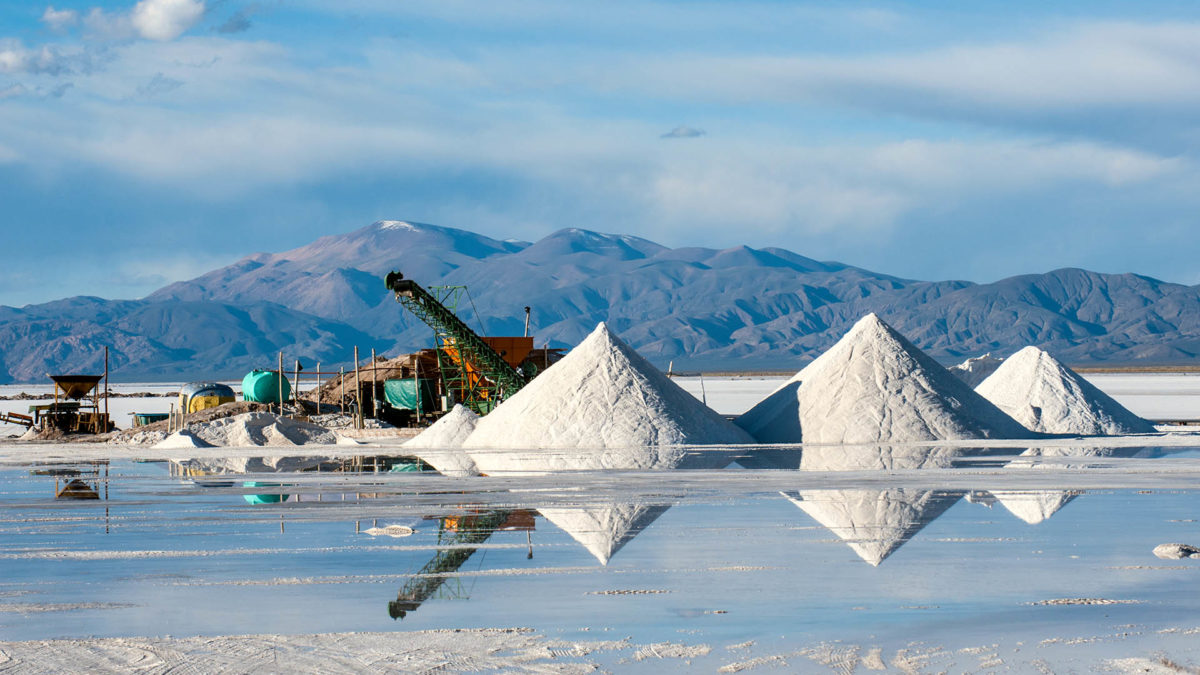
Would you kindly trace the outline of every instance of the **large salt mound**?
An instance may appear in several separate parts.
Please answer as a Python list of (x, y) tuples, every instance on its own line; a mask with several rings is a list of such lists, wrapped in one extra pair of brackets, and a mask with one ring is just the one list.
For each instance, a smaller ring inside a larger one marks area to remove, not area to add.
[(288, 446), (312, 444), (332, 445), (338, 443), (338, 436), (333, 432), (316, 425), (264, 412), (251, 412), (243, 414), (189, 425), (188, 430), (193, 436), (212, 446), (225, 447), (270, 446)]
[(1135, 415), (1047, 353), (1030, 345), (1010, 357), (990, 376), (977, 387), (976, 391), (1031, 430), (1044, 433), (1086, 435), (1115, 435), (1137, 433), (1151, 433), (1156, 431), (1151, 423)]
[(975, 388), (985, 379), (989, 376), (1003, 363), (1003, 359), (988, 353), (981, 356), (967, 359), (961, 363), (950, 367), (948, 370), (971, 388)]
[(482, 419), (464, 443), (464, 448), (607, 448), (693, 444), (741, 444), (754, 442), (748, 435), (686, 392), (613, 334), (601, 323), (587, 338), (562, 359)]
[(736, 423), (764, 443), (868, 443), (993, 438), (1026, 438), (1032, 434), (974, 391), (872, 313), (862, 318), (840, 341), (794, 376), (789, 382), (739, 418)]

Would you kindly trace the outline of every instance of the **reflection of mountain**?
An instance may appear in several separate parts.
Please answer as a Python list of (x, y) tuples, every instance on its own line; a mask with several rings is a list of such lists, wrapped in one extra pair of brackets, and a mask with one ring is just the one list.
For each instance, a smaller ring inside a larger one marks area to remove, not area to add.
[(622, 548), (670, 508), (670, 504), (623, 503), (600, 507), (563, 507), (538, 509), (542, 515), (581, 544), (604, 565)]
[[(876, 567), (922, 529), (956, 503), (966, 493), (906, 488), (887, 489), (803, 490), (783, 494), (807, 514), (847, 543), (861, 559)], [(800, 464), (800, 471), (882, 471), (947, 468), (962, 457), (979, 453), (972, 449), (944, 447), (896, 447), (812, 446), (804, 449)]]

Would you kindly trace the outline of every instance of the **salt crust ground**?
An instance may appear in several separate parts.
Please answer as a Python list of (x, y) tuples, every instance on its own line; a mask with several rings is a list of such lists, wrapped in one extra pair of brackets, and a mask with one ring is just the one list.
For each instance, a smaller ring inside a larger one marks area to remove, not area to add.
[(1029, 345), (1008, 358), (988, 377), (976, 387), (976, 391), (1032, 431), (1055, 434), (1098, 435), (1116, 435), (1155, 432), (1151, 423), (1135, 415), (1106, 394), (1041, 349)]
[(857, 322), (845, 336), (775, 392), (738, 419), (737, 423), (763, 443), (843, 443), (908, 442), (955, 439), (1028, 438), (1033, 434), (994, 406), (872, 313)]
[(609, 448), (696, 444), (730, 444), (753, 443), (752, 438), (690, 395), (613, 334), (601, 323), (588, 337), (561, 360), (478, 422), (473, 432), (462, 445), (466, 448)]
[(843, 642), (824, 642), (781, 651), (766, 649), (751, 641), (718, 646), (682, 642), (636, 643), (628, 637), (606, 640), (572, 640), (549, 638), (522, 627), (375, 633), (201, 637), (115, 638), (0, 642), (0, 671), (38, 675), (58, 673), (130, 672), (149, 673), (200, 672), (217, 674), (255, 672), (337, 673), (448, 672), (562, 673), (618, 672), (632, 662), (654, 661), (650, 668), (657, 671), (737, 673), (750, 672), (1054, 672), (1057, 665), (1070, 672), (1092, 672), (1169, 674), (1195, 671), (1194, 663), (1171, 653), (1189, 653), (1200, 628), (1174, 626), (1155, 630), (1155, 654), (1148, 657), (1135, 641), (1141, 632), (1127, 631), (1123, 634), (1049, 636), (1038, 644), (990, 644), (958, 647), (921, 643), (891, 649)]

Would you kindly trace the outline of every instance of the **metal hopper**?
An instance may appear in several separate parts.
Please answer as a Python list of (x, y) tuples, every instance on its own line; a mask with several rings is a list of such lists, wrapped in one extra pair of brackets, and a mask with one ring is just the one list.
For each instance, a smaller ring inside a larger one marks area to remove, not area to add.
[(56, 384), (56, 394), (59, 389), (66, 398), (74, 400), (79, 400), (90, 394), (104, 376), (102, 375), (48, 375)]

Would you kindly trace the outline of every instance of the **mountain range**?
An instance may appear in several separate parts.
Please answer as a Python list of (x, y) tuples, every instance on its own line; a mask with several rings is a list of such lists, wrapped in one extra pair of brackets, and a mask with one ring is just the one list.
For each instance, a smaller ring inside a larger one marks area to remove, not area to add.
[(536, 242), (498, 240), (464, 230), (400, 221), (381, 221), (349, 233), (324, 237), (292, 251), (256, 254), (193, 279), (173, 283), (138, 301), (77, 297), (18, 308), (0, 306), (0, 382), (35, 382), (51, 371), (99, 371), (108, 345), (114, 378), (127, 381), (239, 377), (253, 367), (273, 367), (281, 349), (288, 363), (350, 364), (354, 346), (391, 355), (432, 345), (432, 331), (401, 307), (384, 288), (383, 276), (394, 268), (423, 285), (467, 285), (469, 292), (456, 311), (483, 335), (520, 335), (524, 329), (524, 306), (532, 307), (531, 329), (539, 344), (570, 348), (602, 321), (655, 364), (693, 370), (795, 370), (832, 344), (860, 317), (873, 311), (931, 355), (947, 363), (990, 351), (1006, 355), (1032, 343), (1073, 364), (1152, 365), (1191, 363), (1200, 352), (1200, 287), (1170, 283), (1135, 274), (1103, 274), (1075, 268), (1013, 277), (986, 284), (905, 279), (836, 262), (817, 261), (781, 248), (670, 248), (639, 237), (565, 228)]

